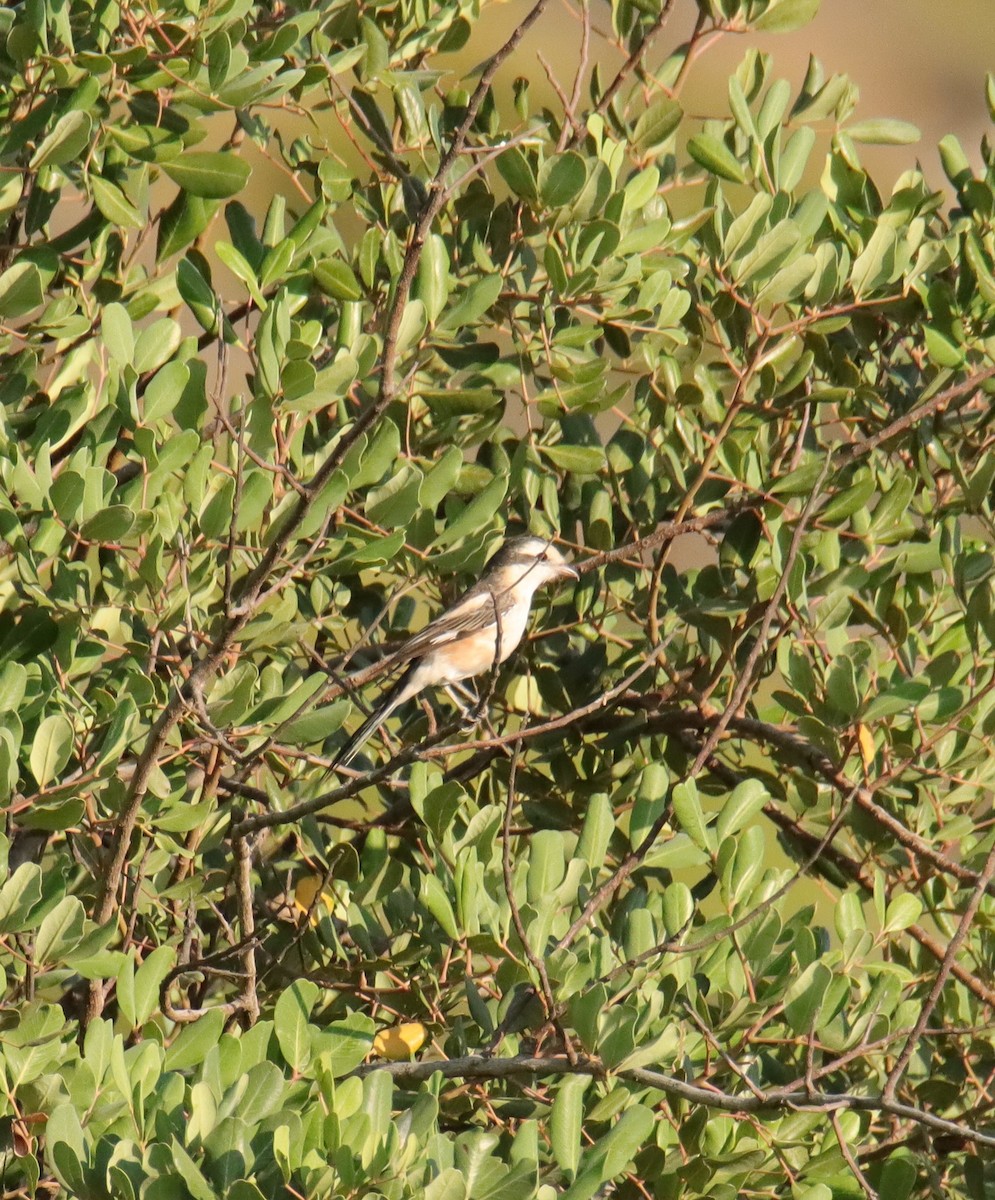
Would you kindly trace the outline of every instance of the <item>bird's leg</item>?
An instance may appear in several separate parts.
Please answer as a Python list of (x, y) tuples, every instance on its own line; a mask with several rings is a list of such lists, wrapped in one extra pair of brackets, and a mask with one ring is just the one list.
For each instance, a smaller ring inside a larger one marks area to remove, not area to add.
[[(482, 706), (480, 698), (474, 689), (458, 682), (445, 686), (445, 689), (461, 713), (461, 723), (469, 727), (476, 725), (479, 721), (482, 714)], [(464, 703), (465, 699), (469, 704)]]

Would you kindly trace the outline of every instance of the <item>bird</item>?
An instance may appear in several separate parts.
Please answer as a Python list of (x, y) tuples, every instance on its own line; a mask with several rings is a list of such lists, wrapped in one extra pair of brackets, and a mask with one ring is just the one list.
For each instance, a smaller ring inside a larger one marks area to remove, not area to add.
[(390, 659), (410, 663), (394, 685), (383, 694), (374, 710), (332, 760), (332, 769), (349, 764), (363, 745), (398, 707), (428, 687), (456, 685), (506, 661), (524, 636), (535, 592), (543, 585), (566, 578), (579, 579), (579, 571), (545, 538), (528, 535), (508, 538), (488, 562), (481, 577), (446, 610), (400, 646)]

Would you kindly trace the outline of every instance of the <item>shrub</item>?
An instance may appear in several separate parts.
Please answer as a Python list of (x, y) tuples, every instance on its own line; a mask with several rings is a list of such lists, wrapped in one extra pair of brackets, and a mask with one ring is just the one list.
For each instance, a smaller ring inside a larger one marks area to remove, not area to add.
[[(289, 7), (228, 0), (135, 6), (31, 1), (0, 11), (0, 254), (2, 628), (0, 770), (9, 814), (0, 900), (6, 1194), (121, 1198), (659, 1196), (987, 1196), (992, 1190), (992, 728), (995, 691), (992, 525), (995, 267), (993, 166), (978, 178), (954, 139), (940, 147), (954, 195), (937, 194), (914, 168), (885, 196), (859, 162), (860, 143), (914, 140), (907, 124), (857, 118), (855, 86), (813, 63), (797, 93), (753, 50), (728, 80), (728, 116), (704, 121), (681, 108), (682, 87), (715, 34), (804, 25), (813, 0), (701, 0), (691, 40), (668, 44), (674, 2), (577, 7), (577, 78), (527, 79), (546, 1), (504, 13), (501, 48), (480, 45), (477, 4)], [(560, 540), (583, 566), (581, 581), (542, 599), (529, 638), (504, 669), (481, 681), (483, 720), (461, 729), (443, 698), (390, 724), (349, 771), (326, 771), (387, 661), (356, 643), (394, 644), (425, 624), (515, 527)], [(453, 78), (454, 53), (484, 66)]]

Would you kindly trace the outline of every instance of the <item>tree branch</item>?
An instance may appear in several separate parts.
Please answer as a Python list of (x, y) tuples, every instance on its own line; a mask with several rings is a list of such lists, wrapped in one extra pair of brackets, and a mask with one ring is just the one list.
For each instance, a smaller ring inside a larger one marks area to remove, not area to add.
[(899, 1119), (951, 1135), (978, 1146), (995, 1147), (995, 1136), (878, 1095), (837, 1094), (815, 1091), (778, 1089), (740, 1095), (690, 1083), (659, 1071), (638, 1068), (610, 1071), (596, 1059), (588, 1058), (573, 1063), (565, 1056), (538, 1057), (522, 1056), (503, 1058), (469, 1055), (458, 1059), (393, 1063), (372, 1062), (359, 1067), (352, 1074), (361, 1078), (378, 1071), (386, 1071), (395, 1082), (423, 1082), (438, 1074), (444, 1079), (487, 1080), (562, 1076), (580, 1074), (602, 1079), (615, 1077), (657, 1090), (687, 1103), (734, 1114), (779, 1111), (853, 1111), (886, 1113)]

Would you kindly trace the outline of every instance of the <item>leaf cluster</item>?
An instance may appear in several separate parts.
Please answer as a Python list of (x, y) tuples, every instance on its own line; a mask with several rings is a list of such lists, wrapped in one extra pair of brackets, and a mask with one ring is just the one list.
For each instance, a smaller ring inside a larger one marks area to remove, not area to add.
[[(479, 46), (477, 2), (300, 5), (165, 0), (157, 7), (29, 0), (0, 12), (0, 773), (7, 816), (0, 879), (2, 1155), (5, 1194), (249, 1200), (261, 1196), (508, 1197), (989, 1196), (992, 964), (995, 449), (995, 160), (986, 140), (979, 174), (954, 138), (941, 143), (947, 192), (910, 167), (887, 193), (860, 162), (862, 144), (914, 142), (907, 123), (858, 118), (856, 85), (812, 60), (800, 89), (776, 77), (771, 57), (750, 50), (728, 80), (724, 116), (702, 120), (681, 103), (699, 54), (724, 34), (802, 27), (815, 0), (701, 0), (691, 40), (676, 45), (667, 20), (684, 0), (571, 9), (582, 51), (575, 79), (523, 77), (548, 11), (539, 0), (475, 75), (452, 66)], [(579, 584), (541, 599), (531, 635), (505, 668), (482, 682), (486, 717), (466, 730), (436, 698), (393, 723), (332, 786), (326, 768), (402, 642), (476, 575), (509, 530), (557, 538), (584, 566)], [(402, 1022), (428, 1030), (418, 1063), (369, 1061), (380, 1029)]]

